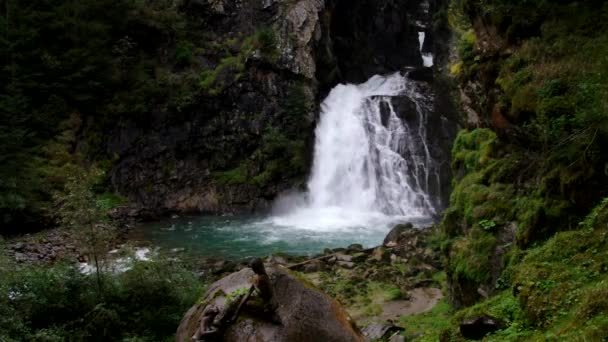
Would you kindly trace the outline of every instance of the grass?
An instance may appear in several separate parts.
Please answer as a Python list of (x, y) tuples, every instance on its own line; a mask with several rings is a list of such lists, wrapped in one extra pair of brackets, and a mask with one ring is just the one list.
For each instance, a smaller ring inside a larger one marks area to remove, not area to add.
[(423, 313), (408, 316), (404, 316), (400, 318), (398, 325), (405, 329), (402, 334), (408, 338), (407, 341), (432, 342), (439, 341), (441, 333), (449, 327), (451, 309), (449, 304), (444, 300), (442, 300), (434, 307), (430, 311)]
[[(449, 340), (463, 340), (458, 331), (458, 323), (465, 319), (487, 314), (506, 323), (506, 328), (484, 338), (484, 341), (598, 341), (608, 339), (608, 275), (606, 263), (608, 259), (608, 200), (604, 199), (581, 221), (576, 230), (560, 232), (545, 242), (527, 250), (517, 252), (521, 257), (511, 258), (506, 272), (511, 274), (505, 278), (508, 284), (504, 289), (489, 299), (455, 313), (446, 319), (449, 323), (442, 332), (436, 332), (442, 328), (428, 328), (435, 337), (440, 334)], [(418, 324), (418, 317), (413, 316), (402, 323), (405, 327)]]

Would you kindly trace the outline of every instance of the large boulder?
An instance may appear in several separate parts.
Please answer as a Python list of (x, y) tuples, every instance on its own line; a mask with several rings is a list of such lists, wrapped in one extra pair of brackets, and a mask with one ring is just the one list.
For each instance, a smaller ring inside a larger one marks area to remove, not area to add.
[(478, 317), (472, 318), (464, 320), (460, 324), (460, 331), (463, 337), (474, 340), (480, 340), (488, 334), (504, 328), (504, 324), (500, 321), (495, 318), (488, 316), (482, 316)]
[[(272, 296), (263, 314), (255, 310), (255, 306), (246, 303), (239, 309), (229, 308), (231, 302), (241, 302), (237, 298), (244, 298), (256, 276), (252, 270), (247, 268), (226, 277), (211, 285), (202, 301), (191, 308), (183, 318), (176, 335), (177, 342), (190, 342), (197, 331), (209, 306), (219, 308), (220, 314), (235, 318), (221, 327), (217, 340), (228, 341), (271, 341), (275, 342), (336, 341), (360, 341), (364, 340), (355, 324), (338, 303), (326, 295), (295, 278), (282, 268), (272, 266), (266, 268), (270, 285)], [(255, 295), (247, 301), (260, 301)]]

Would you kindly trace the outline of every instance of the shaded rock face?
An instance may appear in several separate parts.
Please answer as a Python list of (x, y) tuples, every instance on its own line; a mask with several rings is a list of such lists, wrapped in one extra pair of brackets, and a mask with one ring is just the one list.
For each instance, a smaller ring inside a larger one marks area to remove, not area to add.
[[(302, 183), (308, 169), (306, 159), (310, 149), (307, 143), (312, 137), (315, 87), (314, 82), (315, 65), (312, 48), (317, 28), (318, 14), (324, 1), (199, 1), (187, 1), (184, 9), (188, 14), (191, 22), (202, 24), (211, 44), (222, 47), (221, 52), (206, 54), (198, 63), (206, 69), (194, 70), (195, 74), (214, 69), (220, 70), (210, 92), (201, 88), (189, 105), (179, 109), (167, 108), (162, 99), (149, 99), (160, 102), (143, 122), (128, 121), (117, 123), (107, 144), (108, 154), (117, 157), (112, 173), (112, 183), (116, 190), (127, 197), (139, 209), (135, 215), (148, 216), (172, 212), (197, 213), (249, 212), (265, 208), (277, 193)], [(254, 38), (261, 30), (267, 30), (267, 51), (255, 44), (253, 51), (245, 51), (242, 42)], [(227, 56), (238, 56), (243, 54), (243, 72), (238, 67), (218, 69)], [(222, 54), (229, 49), (229, 55)]]
[(362, 83), (372, 75), (389, 73), (399, 69), (405, 65), (416, 66), (422, 66), (422, 60), (419, 50), (417, 18), (423, 19), (421, 1), (365, 0), (337, 0), (333, 2), (331, 28), (334, 50), (342, 80), (351, 83)]
[[(272, 267), (267, 269), (273, 295), (269, 306), (275, 309), (273, 314), (261, 314), (257, 312), (254, 306), (245, 304), (237, 319), (224, 327), (218, 339), (226, 341), (363, 341), (362, 337), (354, 324), (338, 303), (327, 296), (307, 286), (280, 269)], [(221, 307), (226, 305), (226, 299), (241, 288), (250, 288), (254, 273), (248, 268), (228, 276), (211, 285), (202, 304), (198, 304), (191, 308), (184, 317), (175, 337), (178, 342), (190, 341), (199, 326), (206, 306), (215, 305)], [(255, 301), (254, 297), (248, 301)]]

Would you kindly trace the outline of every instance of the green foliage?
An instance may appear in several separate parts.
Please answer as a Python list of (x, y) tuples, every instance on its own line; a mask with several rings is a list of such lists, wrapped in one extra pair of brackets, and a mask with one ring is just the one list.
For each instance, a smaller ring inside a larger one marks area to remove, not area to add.
[(268, 57), (272, 60), (276, 60), (278, 57), (278, 51), (276, 45), (276, 40), (275, 33), (273, 29), (268, 27), (258, 29), (254, 35), (253, 44), (253, 48), (261, 50), (262, 54)]
[(275, 181), (282, 179), (299, 176), (305, 173), (305, 145), (303, 141), (291, 139), (277, 129), (268, 129), (262, 137), (261, 146), (253, 154), (251, 158), (252, 163), (257, 166), (255, 175), (252, 179), (252, 183), (260, 187), (265, 187)]
[(442, 332), (449, 327), (450, 310), (451, 311), (449, 304), (443, 299), (428, 312), (407, 316), (402, 316), (399, 320), (398, 325), (404, 328), (403, 336), (412, 337), (411, 341), (428, 342), (432, 342), (439, 341)]
[(105, 192), (97, 197), (96, 202), (96, 206), (105, 212), (114, 209), (118, 207), (126, 202), (125, 198), (119, 195), (109, 192)]
[(247, 171), (243, 165), (228, 171), (223, 172), (219, 172), (215, 174), (215, 179), (219, 181), (220, 183), (229, 185), (244, 184), (247, 180)]
[(457, 281), (473, 281), (481, 284), (486, 283), (491, 280), (492, 269), (494, 265), (492, 263), (494, 251), (497, 242), (495, 237), (491, 234), (475, 229), (465, 238), (457, 239), (452, 243), (450, 251), (450, 261), (447, 268), (453, 279)]
[(95, 278), (82, 274), (72, 266), (58, 265), (51, 267), (8, 264), (0, 264), (0, 341), (28, 341), (32, 340), (53, 341), (79, 340), (96, 341), (118, 340), (159, 341), (171, 339), (183, 314), (188, 308), (201, 295), (202, 287), (193, 274), (185, 270), (181, 266), (163, 261), (136, 263), (132, 269), (120, 275), (105, 275), (106, 293), (102, 300), (94, 290)]
[(103, 292), (103, 284), (100, 265), (100, 261), (108, 250), (116, 234), (115, 228), (110, 225), (107, 218), (108, 202), (97, 199), (93, 189), (103, 175), (103, 171), (95, 168), (88, 170), (72, 167), (68, 172), (64, 190), (55, 193), (55, 204), (58, 209), (58, 220), (63, 226), (71, 229), (81, 245), (82, 250), (94, 260), (97, 279), (97, 290), (101, 296)]
[(194, 55), (193, 51), (195, 47), (190, 41), (184, 41), (186, 42), (181, 42), (177, 44), (175, 54), (175, 59), (179, 66), (180, 65), (186, 66), (190, 65), (193, 59)]
[[(12, 227), (18, 231), (40, 222), (42, 217), (50, 217), (52, 193), (63, 187), (62, 166), (68, 164), (78, 164), (83, 159), (99, 161), (113, 160), (113, 156), (108, 156), (105, 148), (108, 132), (123, 120), (144, 121), (152, 106), (163, 109), (167, 103), (179, 110), (195, 101), (192, 73), (187, 67), (196, 64), (197, 47), (194, 42), (201, 42), (200, 23), (196, 24), (180, 11), (178, 1), (168, 0), (136, 1), (130, 0), (108, 1), (76, 1), (36, 0), (27, 2), (8, 0), (3, 3), (0, 15), (0, 53), (3, 57), (0, 62), (0, 77), (3, 81), (0, 87), (0, 214), (3, 232)], [(159, 62), (159, 50), (175, 51), (175, 55), (165, 63)], [(85, 138), (76, 146), (76, 133)], [(175, 64), (182, 67), (173, 70)], [(86, 128), (79, 122), (87, 122)], [(76, 150), (84, 154), (77, 156)]]
[(487, 231), (492, 230), (495, 226), (496, 228), (496, 222), (495, 222), (492, 220), (484, 220), (486, 219), (479, 221), (478, 225), (482, 228)]
[(577, 230), (560, 232), (542, 244), (524, 251), (513, 252), (520, 257), (512, 258), (507, 269), (510, 274), (512, 286), (487, 300), (458, 312), (451, 316), (449, 326), (440, 334), (452, 340), (461, 340), (458, 330), (458, 323), (464, 319), (486, 315), (498, 318), (506, 324), (506, 328), (486, 337), (483, 341), (601, 341), (607, 338), (608, 316), (608, 278), (605, 261), (608, 256), (608, 200), (604, 199), (580, 223)]
[(250, 289), (248, 288), (239, 288), (230, 293), (226, 295), (226, 301), (230, 303), (238, 301), (240, 301), (242, 297), (243, 297), (248, 294), (248, 293)]

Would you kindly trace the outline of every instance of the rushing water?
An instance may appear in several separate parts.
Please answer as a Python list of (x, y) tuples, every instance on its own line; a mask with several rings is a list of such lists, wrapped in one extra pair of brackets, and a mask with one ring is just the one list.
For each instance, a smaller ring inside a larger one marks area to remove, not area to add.
[[(147, 226), (143, 233), (145, 238), (163, 246), (171, 248), (185, 248), (198, 254), (236, 258), (268, 254), (279, 251), (295, 254), (315, 254), (328, 247), (342, 247), (352, 243), (360, 243), (366, 246), (378, 245), (393, 224), (408, 221), (422, 226), (430, 222), (436, 210), (427, 192), (439, 181), (437, 173), (433, 171), (426, 133), (426, 117), (429, 113), (429, 99), (418, 89), (417, 84), (398, 73), (387, 76), (375, 76), (360, 85), (342, 84), (335, 87), (322, 104), (320, 118), (315, 134), (316, 138), (313, 164), (307, 193), (286, 195), (277, 200), (272, 215), (264, 218), (242, 217), (208, 217), (177, 219)], [(404, 122), (395, 110), (392, 100), (397, 97), (404, 97), (413, 104), (415, 113), (409, 113), (408, 117), (414, 117), (411, 123)]]

